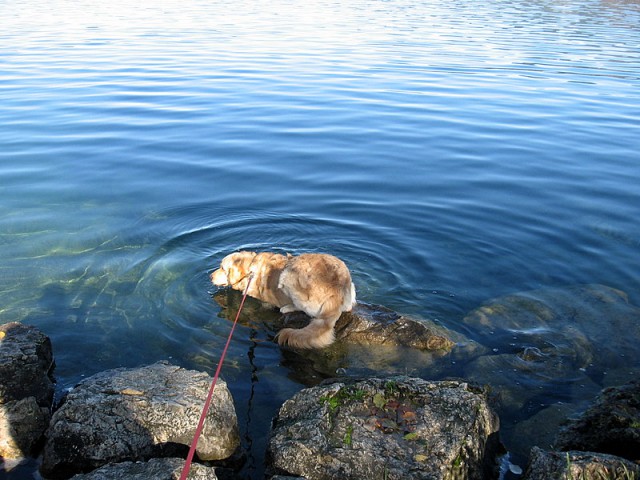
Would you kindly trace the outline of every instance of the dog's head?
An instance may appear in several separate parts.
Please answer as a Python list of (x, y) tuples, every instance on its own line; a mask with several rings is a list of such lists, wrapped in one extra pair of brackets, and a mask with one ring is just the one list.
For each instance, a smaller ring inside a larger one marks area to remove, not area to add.
[(227, 255), (221, 262), (220, 267), (210, 274), (210, 279), (214, 285), (223, 287), (230, 286), (235, 289), (242, 290), (245, 288), (247, 278), (251, 272), (250, 268), (253, 261), (256, 256), (255, 252), (242, 251)]

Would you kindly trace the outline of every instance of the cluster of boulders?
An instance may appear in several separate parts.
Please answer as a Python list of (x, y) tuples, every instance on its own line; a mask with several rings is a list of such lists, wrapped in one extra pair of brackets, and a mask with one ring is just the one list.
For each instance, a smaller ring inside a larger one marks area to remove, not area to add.
[[(0, 461), (41, 455), (40, 472), (44, 478), (85, 480), (128, 479), (179, 479), (212, 379), (208, 374), (162, 362), (131, 369), (117, 369), (93, 375), (76, 385), (53, 411), (52, 349), (50, 340), (36, 328), (12, 322), (0, 326)], [(284, 403), (274, 420), (267, 447), (267, 474), (273, 479), (357, 479), (366, 478), (483, 479), (496, 478), (510, 468), (499, 439), (500, 422), (492, 405), (494, 393), (483, 386), (459, 380), (434, 381), (403, 375), (381, 377), (370, 375), (361, 378), (344, 376), (302, 390)], [(553, 450), (532, 449), (527, 469), (512, 468), (510, 474), (528, 479), (640, 479), (640, 382), (635, 381), (620, 387), (604, 389), (590, 408), (556, 432)], [(578, 349), (584, 338), (569, 328), (565, 338), (552, 345), (536, 337), (543, 331), (528, 327), (550, 322), (563, 307), (545, 308), (539, 292), (488, 303), (465, 318), (468, 323), (479, 322), (493, 335), (505, 324), (529, 336), (526, 348), (509, 357), (498, 354), (483, 356), (476, 353), (469, 365), (484, 358), (498, 358), (508, 367), (514, 355), (536, 375), (538, 364), (561, 376), (565, 372), (557, 359), (565, 359), (571, 349), (578, 364), (593, 360), (587, 348)], [(356, 344), (397, 345), (409, 348), (447, 352), (455, 351), (458, 338), (434, 323), (403, 317), (381, 307), (361, 305), (342, 318), (336, 328), (338, 339)], [(218, 379), (212, 402), (190, 471), (190, 479), (235, 478), (244, 460), (233, 401), (225, 382)], [(572, 293), (618, 309), (619, 293), (605, 287), (585, 287)], [(623, 310), (632, 326), (638, 319), (635, 310)], [(286, 319), (288, 326), (302, 320), (295, 314)], [(585, 313), (571, 312), (578, 326)]]
[[(183, 369), (166, 363), (159, 363), (135, 369), (118, 369), (98, 374), (83, 381), (70, 392), (55, 413), (51, 414), (54, 389), (52, 378), (53, 356), (50, 339), (35, 327), (14, 323), (0, 325), (0, 460), (9, 461), (42, 453), (41, 473), (46, 478), (69, 478), (74, 475), (95, 470), (88, 478), (173, 478), (175, 471), (179, 474), (195, 430), (211, 381), (207, 374)], [(203, 460), (230, 459), (236, 454), (240, 443), (236, 415), (231, 396), (224, 381), (220, 379), (213, 394), (218, 407), (209, 413), (196, 453)], [(196, 464), (190, 478), (216, 479), (213, 468)], [(143, 464), (135, 462), (152, 460)]]

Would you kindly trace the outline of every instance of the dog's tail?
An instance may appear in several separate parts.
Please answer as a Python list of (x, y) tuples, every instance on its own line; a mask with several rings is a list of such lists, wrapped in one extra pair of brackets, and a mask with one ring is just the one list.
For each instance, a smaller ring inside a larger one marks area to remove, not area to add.
[(288, 345), (294, 348), (306, 349), (323, 348), (328, 346), (335, 341), (334, 326), (338, 318), (333, 319), (313, 318), (307, 326), (301, 329), (283, 328), (277, 335), (277, 340), (280, 345)]
[(351, 281), (349, 290), (344, 296), (343, 312), (344, 311), (351, 311), (351, 310), (356, 304), (356, 295), (355, 286)]

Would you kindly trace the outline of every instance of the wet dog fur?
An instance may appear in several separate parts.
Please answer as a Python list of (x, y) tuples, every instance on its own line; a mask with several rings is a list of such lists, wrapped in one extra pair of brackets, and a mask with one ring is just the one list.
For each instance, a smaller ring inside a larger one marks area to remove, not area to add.
[(221, 262), (220, 267), (210, 274), (210, 279), (214, 285), (244, 291), (247, 285), (249, 274), (253, 272), (253, 278), (249, 286), (248, 295), (279, 308), (281, 313), (302, 311), (312, 318), (306, 327), (300, 329), (284, 328), (277, 335), (277, 343), (297, 348), (323, 348), (334, 342), (334, 326), (342, 312), (350, 311), (356, 302), (355, 288), (352, 282), (350, 273), (345, 263), (333, 255), (312, 253), (295, 256), (264, 252), (239, 251), (226, 256)]

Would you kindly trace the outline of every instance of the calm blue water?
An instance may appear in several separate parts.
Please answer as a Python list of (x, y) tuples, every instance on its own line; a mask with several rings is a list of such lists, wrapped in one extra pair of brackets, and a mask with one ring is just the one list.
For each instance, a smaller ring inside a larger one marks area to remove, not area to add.
[[(640, 2), (630, 0), (536, 1), (308, 1), (230, 2), (208, 1), (107, 1), (0, 1), (0, 322), (18, 321), (37, 325), (53, 339), (59, 392), (96, 371), (169, 359), (187, 367), (213, 371), (230, 326), (214, 299), (206, 275), (225, 254), (241, 248), (292, 252), (321, 251), (339, 255), (351, 268), (361, 301), (381, 304), (405, 314), (437, 319), (446, 327), (462, 331), (461, 317), (489, 298), (518, 291), (580, 283), (602, 283), (628, 292), (632, 303), (640, 304)], [(304, 386), (301, 361), (292, 361), (271, 341), (265, 326), (245, 325), (238, 330), (224, 372), (234, 395), (249, 456), (247, 475), (260, 479), (265, 432), (279, 404)], [(406, 370), (428, 375), (421, 365), (406, 365)]]

